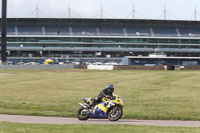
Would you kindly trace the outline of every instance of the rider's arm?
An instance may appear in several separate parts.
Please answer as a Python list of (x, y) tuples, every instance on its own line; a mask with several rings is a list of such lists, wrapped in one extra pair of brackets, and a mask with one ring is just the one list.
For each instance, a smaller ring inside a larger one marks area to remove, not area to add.
[(112, 93), (108, 93), (106, 88), (101, 91), (101, 95), (107, 98), (111, 98), (111, 100), (113, 96)]
[(102, 96), (107, 97), (108, 95), (106, 93), (106, 88), (102, 90), (101, 93)]

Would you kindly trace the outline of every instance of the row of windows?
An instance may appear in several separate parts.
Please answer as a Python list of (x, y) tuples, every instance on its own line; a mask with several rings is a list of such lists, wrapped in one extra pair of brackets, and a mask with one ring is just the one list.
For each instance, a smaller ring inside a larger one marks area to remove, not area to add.
[(131, 62), (132, 65), (136, 65), (140, 64), (138, 65), (144, 64), (142, 65), (149, 64), (170, 64), (179, 65), (188, 66), (192, 66), (192, 65), (194, 66), (199, 64), (199, 61), (195, 60), (187, 60), (173, 59), (174, 60), (170, 59), (172, 60), (166, 59), (150, 59), (152, 60), (146, 59), (132, 59)]
[(10, 47), (41, 47), (45, 48), (46, 47), (92, 47), (90, 48), (95, 47), (96, 49), (96, 47), (100, 48), (104, 47), (117, 48), (178, 48), (180, 49), (185, 48), (200, 49), (200, 46), (185, 46), (169, 45), (162, 45), (158, 46), (154, 45), (122, 45), (106, 44), (101, 44), (103, 45), (97, 44), (22, 44), (12, 43), (8, 43), (7, 46)]
[(81, 42), (104, 43), (169, 43), (186, 44), (200, 44), (200, 39), (157, 39), (139, 38), (71, 38), (53, 37), (16, 37), (8, 37), (7, 40), (9, 42)]

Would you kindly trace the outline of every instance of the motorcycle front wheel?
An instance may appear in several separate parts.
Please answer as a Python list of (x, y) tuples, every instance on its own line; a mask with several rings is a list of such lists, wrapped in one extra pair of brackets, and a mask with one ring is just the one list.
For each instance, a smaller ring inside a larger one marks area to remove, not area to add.
[(111, 121), (116, 121), (120, 119), (123, 114), (123, 112), (122, 108), (118, 107), (113, 107), (108, 113), (108, 119)]
[(87, 110), (81, 107), (77, 112), (77, 118), (80, 120), (87, 120), (89, 117), (89, 113), (87, 113)]

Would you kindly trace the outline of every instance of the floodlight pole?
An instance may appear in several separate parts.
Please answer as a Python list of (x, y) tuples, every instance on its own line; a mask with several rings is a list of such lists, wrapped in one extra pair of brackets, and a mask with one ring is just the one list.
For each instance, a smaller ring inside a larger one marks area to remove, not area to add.
[(6, 44), (6, 40), (7, 26), (7, 21), (6, 17), (7, 11), (7, 0), (2, 0), (2, 12), (1, 27), (1, 58), (2, 64), (6, 64), (6, 59), (7, 61), (6, 56), (7, 56), (6, 53), (7, 48)]
[(133, 4), (132, 15), (132, 19), (135, 19), (135, 6)]
[(166, 18), (167, 14), (166, 5), (164, 7), (164, 20), (166, 20), (167, 16)]
[(71, 18), (71, 6), (69, 2), (68, 13), (68, 18)]
[(101, 10), (100, 8), (101, 15), (100, 13), (101, 20), (103, 17), (103, 5), (101, 5)]
[(196, 22), (197, 18), (197, 12), (196, 7), (195, 5), (194, 14), (194, 19)]

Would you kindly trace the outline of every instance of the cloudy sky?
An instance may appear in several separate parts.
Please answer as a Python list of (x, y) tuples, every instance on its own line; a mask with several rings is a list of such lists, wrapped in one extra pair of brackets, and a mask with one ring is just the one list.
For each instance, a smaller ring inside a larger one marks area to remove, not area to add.
[(26, 18), (31, 17), (36, 17), (36, 5), (38, 5), (38, 17), (42, 18), (45, 17), (53, 17), (59, 18), (68, 17), (68, 9), (70, 6), (70, 18), (78, 18), (76, 17), (84, 18), (101, 18), (101, 6), (103, 10), (103, 18), (132, 18), (132, 11), (134, 6), (135, 11), (134, 18), (143, 19), (164, 19), (164, 6), (166, 6), (167, 14), (167, 19), (194, 20), (194, 12), (196, 6), (197, 16), (197, 20), (200, 20), (200, 0), (8, 0), (8, 17), (19, 17), (17, 18), (24, 17)]

